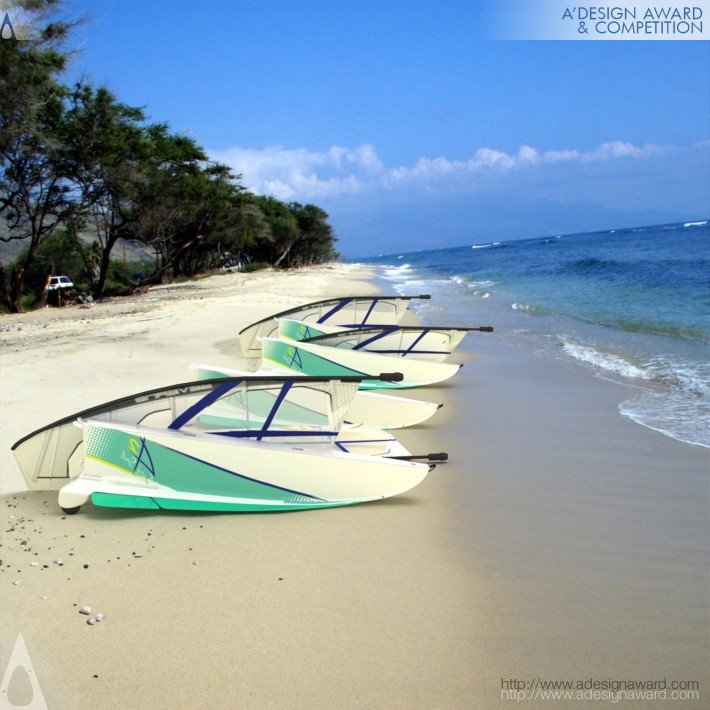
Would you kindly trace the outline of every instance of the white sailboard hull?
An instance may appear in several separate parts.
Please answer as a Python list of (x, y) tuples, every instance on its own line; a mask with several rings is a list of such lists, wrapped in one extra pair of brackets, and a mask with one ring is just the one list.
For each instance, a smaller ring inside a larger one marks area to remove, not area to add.
[(389, 497), (406, 492), (422, 481), (430, 470), (430, 465), (377, 456), (358, 455), (337, 450), (310, 450), (292, 445), (152, 428), (90, 421), (82, 421), (84, 471), (59, 491), (59, 505), (71, 513), (90, 499), (97, 505), (132, 508), (240, 511), (274, 511), (347, 505)]

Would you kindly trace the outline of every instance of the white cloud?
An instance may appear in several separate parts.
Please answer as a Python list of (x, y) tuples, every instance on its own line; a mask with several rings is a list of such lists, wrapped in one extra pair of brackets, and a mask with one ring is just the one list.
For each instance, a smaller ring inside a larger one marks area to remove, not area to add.
[(234, 171), (243, 175), (243, 183), (256, 193), (272, 195), (283, 200), (305, 199), (361, 192), (364, 186), (376, 181), (386, 171), (372, 146), (365, 144), (353, 149), (334, 146), (324, 152), (315, 152), (304, 149), (287, 149), (281, 146), (273, 146), (262, 149), (253, 149), (234, 147), (221, 151), (210, 151), (210, 157), (232, 167)]
[(404, 187), (441, 188), (471, 186), (493, 176), (501, 176), (513, 171), (540, 170), (542, 166), (564, 163), (584, 164), (627, 159), (646, 159), (678, 150), (674, 147), (649, 144), (640, 147), (624, 141), (613, 141), (604, 143), (589, 151), (566, 149), (541, 152), (525, 144), (513, 155), (489, 147), (479, 148), (468, 160), (452, 160), (442, 157), (422, 157), (414, 165), (389, 167), (383, 164), (372, 145), (364, 144), (354, 148), (334, 146), (322, 152), (273, 146), (261, 149), (235, 147), (209, 153), (212, 158), (228, 165), (241, 175), (243, 184), (256, 193), (272, 195), (283, 200), (311, 200), (358, 194), (372, 190), (393, 190)]

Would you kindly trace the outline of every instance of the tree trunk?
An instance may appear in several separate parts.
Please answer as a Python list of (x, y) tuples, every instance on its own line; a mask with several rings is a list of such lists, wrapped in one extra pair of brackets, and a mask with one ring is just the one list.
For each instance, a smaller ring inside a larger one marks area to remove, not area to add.
[(10, 285), (6, 274), (4, 265), (0, 262), (0, 296), (5, 307), (10, 311), (12, 311), (11, 304), (11, 298)]
[(51, 263), (49, 270), (46, 277), (44, 286), (38, 304), (38, 308), (42, 308), (46, 307), (49, 288), (50, 283), (55, 271), (55, 264)]
[(287, 257), (292, 248), (296, 242), (295, 238), (294, 240), (290, 242), (285, 250), (273, 264), (274, 267), (278, 267), (283, 260)]
[(24, 311), (21, 301), (22, 293), (22, 289), (24, 278), (24, 265), (15, 265), (12, 270), (12, 274), (10, 282), (10, 309), (12, 313), (23, 313)]
[(111, 235), (107, 240), (106, 245), (102, 251), (99, 272), (98, 280), (95, 287), (93, 295), (96, 298), (101, 298), (103, 295), (108, 271), (110, 264), (110, 254), (113, 247), (117, 241), (118, 237)]
[[(141, 288), (161, 283), (164, 275), (175, 259), (176, 259), (187, 249), (203, 237), (199, 236), (198, 237), (184, 244), (173, 254), (157, 269), (145, 279), (141, 281), (139, 287)], [(116, 296), (128, 295), (132, 293), (136, 290), (136, 286), (128, 286), (115, 292)]]

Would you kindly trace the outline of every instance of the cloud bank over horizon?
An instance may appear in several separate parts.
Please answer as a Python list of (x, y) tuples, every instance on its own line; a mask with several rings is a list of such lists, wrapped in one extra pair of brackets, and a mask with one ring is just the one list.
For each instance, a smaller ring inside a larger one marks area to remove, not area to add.
[(681, 150), (675, 146), (648, 144), (641, 146), (618, 140), (604, 143), (591, 150), (564, 149), (542, 151), (525, 144), (514, 155), (488, 147), (478, 148), (470, 159), (452, 160), (442, 157), (422, 157), (412, 166), (385, 167), (372, 144), (363, 144), (354, 148), (335, 146), (321, 152), (304, 148), (290, 149), (279, 145), (258, 149), (234, 146), (221, 151), (210, 151), (210, 157), (231, 167), (242, 176), (242, 181), (251, 191), (283, 200), (303, 200), (361, 193), (370, 190), (389, 190), (420, 183), (431, 187), (433, 182), (446, 182), (462, 178), (483, 179), (487, 176), (548, 165), (567, 163), (585, 164), (630, 158), (639, 159), (671, 154)]
[(210, 157), (231, 167), (250, 191), (288, 201), (315, 202), (328, 210), (345, 252), (354, 250), (348, 242), (371, 240), (374, 249), (378, 240), (389, 239), (395, 247), (436, 248), (482, 230), (499, 238), (513, 238), (548, 231), (572, 231), (603, 228), (605, 218), (613, 228), (627, 211), (629, 219), (664, 219), (709, 210), (706, 192), (697, 178), (707, 173), (710, 139), (687, 146), (636, 144), (615, 139), (586, 150), (571, 148), (541, 150), (526, 144), (510, 153), (488, 147), (477, 148), (468, 159), (423, 156), (411, 165), (387, 166), (371, 143), (350, 147), (333, 145), (323, 152), (277, 145), (259, 149), (236, 146), (210, 153)]

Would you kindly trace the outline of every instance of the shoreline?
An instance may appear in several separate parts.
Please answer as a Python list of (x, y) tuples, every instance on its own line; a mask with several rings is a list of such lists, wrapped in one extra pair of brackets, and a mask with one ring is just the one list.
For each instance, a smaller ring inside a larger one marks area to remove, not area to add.
[[(478, 598), (490, 602), (489, 613), (477, 621), (477, 637), (487, 661), (478, 668), (478, 682), (487, 688), (486, 705), (501, 701), (500, 678), (583, 679), (685, 679), (700, 683), (700, 700), (689, 698), (688, 707), (703, 707), (703, 688), (710, 687), (710, 613), (708, 559), (710, 532), (710, 492), (707, 485), (710, 457), (707, 448), (681, 441), (622, 416), (619, 406), (636, 388), (601, 377), (571, 359), (549, 357), (547, 351), (536, 351), (500, 330), (490, 334), (471, 333), (457, 351), (457, 359), (466, 363), (456, 379), (431, 392), (446, 403), (436, 421), (439, 446), (451, 454), (446, 469), (446, 533), (477, 580)], [(418, 314), (429, 325), (442, 320), (433, 301)]]
[[(708, 509), (704, 452), (628, 421), (616, 411), (617, 387), (570, 363), (544, 360), (493, 335), (470, 334), (457, 353), (466, 366), (449, 384), (402, 394), (446, 404), (428, 424), (394, 432), (410, 450), (448, 451), (451, 459), (406, 495), (358, 506), (283, 514), (182, 514), (85, 508), (76, 516), (61, 516), (54, 493), (4, 493), (0, 501), (6, 515), (0, 571), (1, 602), (0, 663), (4, 666), (21, 631), (49, 706), (120, 707), (134, 701), (133, 687), (146, 688), (146, 706), (189, 706), (207, 702), (252, 707), (489, 707), (501, 704), (501, 678), (693, 679), (708, 687), (706, 568)], [(187, 362), (226, 364), (239, 353), (236, 335), (242, 325), (292, 305), (341, 293), (381, 293), (374, 273), (356, 264), (259, 275), (250, 285), (221, 274), (215, 283), (171, 293), (134, 309), (117, 307), (83, 323), (83, 315), (2, 335), (2, 482), (4, 491), (12, 480), (9, 444), (40, 425), (87, 406), (153, 386), (190, 380)], [(106, 614), (106, 622), (90, 628), (76, 610), (85, 603)]]

